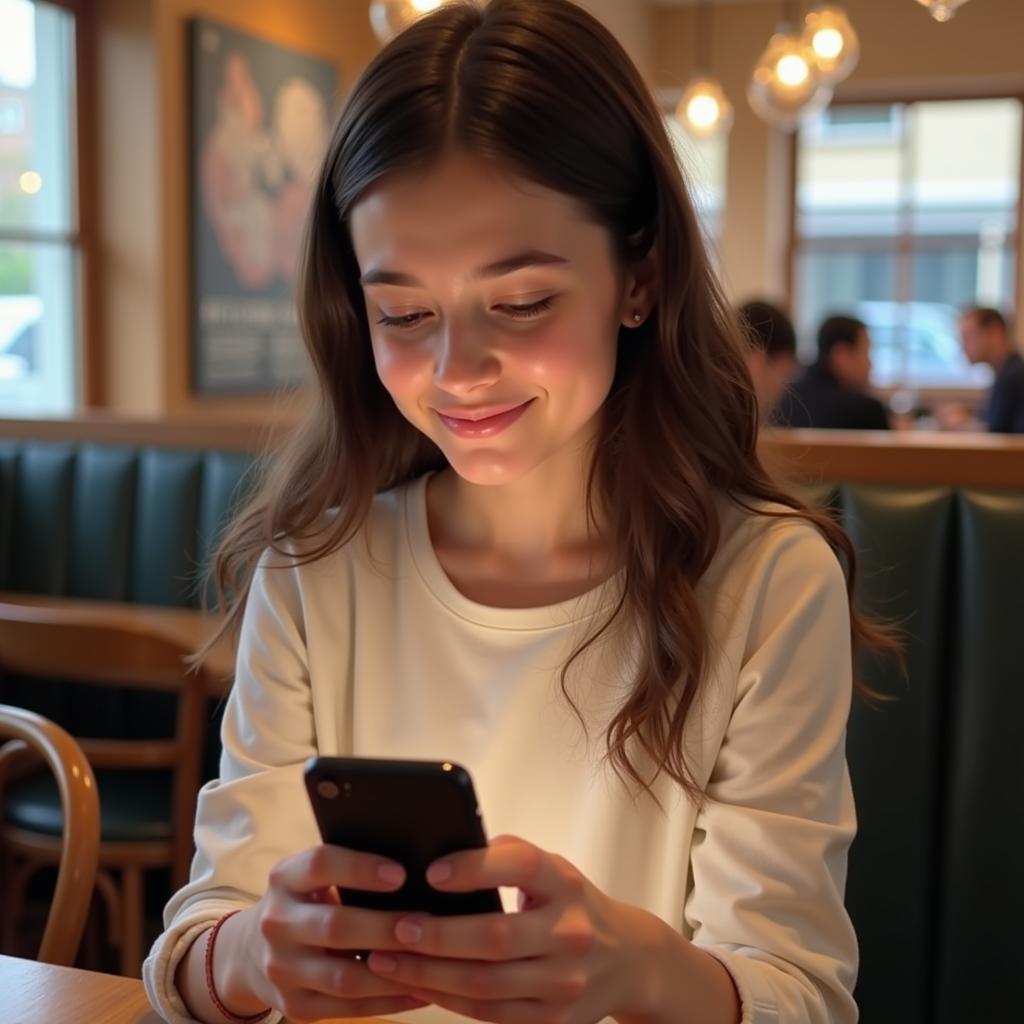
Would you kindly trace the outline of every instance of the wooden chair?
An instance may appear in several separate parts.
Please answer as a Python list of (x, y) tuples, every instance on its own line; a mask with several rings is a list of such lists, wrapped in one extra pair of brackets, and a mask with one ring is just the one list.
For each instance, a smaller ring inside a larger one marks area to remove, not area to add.
[[(54, 608), (0, 602), (0, 673), (72, 683), (87, 683), (132, 689), (166, 691), (177, 695), (176, 729), (171, 739), (78, 739), (96, 774), (101, 802), (101, 836), (97, 886), (106, 906), (112, 944), (119, 946), (121, 973), (138, 976), (143, 954), (144, 928), (143, 871), (169, 867), (174, 889), (186, 882), (193, 849), (192, 833), (205, 730), (207, 678), (203, 671), (190, 671), (184, 662), (190, 651), (174, 638), (159, 633), (122, 610), (105, 611), (95, 602), (83, 604), (81, 612), (65, 601), (65, 606)], [(7, 820), (0, 825), (0, 842), (21, 861), (18, 891), (23, 892), (28, 878), (38, 869), (59, 860), (61, 845), (52, 825), (53, 797), (36, 782), (34, 791), (25, 782), (8, 794)], [(12, 809), (19, 801), (23, 813), (12, 823)], [(169, 801), (166, 785), (156, 794), (154, 785), (170, 782)], [(17, 909), (12, 904), (8, 915), (12, 928)], [(51, 820), (40, 826), (48, 810)]]
[(15, 762), (41, 758), (52, 772), (59, 790), (63, 821), (59, 866), (55, 890), (37, 959), (43, 962), (63, 966), (73, 966), (90, 906), (97, 869), (100, 823), (97, 789), (93, 772), (79, 744), (60, 726), (30, 711), (0, 704), (0, 809), (3, 804), (4, 781)]

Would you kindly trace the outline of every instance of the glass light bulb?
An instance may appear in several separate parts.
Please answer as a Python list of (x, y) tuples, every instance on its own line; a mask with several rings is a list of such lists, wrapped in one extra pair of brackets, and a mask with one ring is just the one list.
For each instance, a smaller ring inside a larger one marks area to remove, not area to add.
[(803, 41), (810, 51), (812, 60), (823, 83), (829, 86), (834, 86), (849, 76), (859, 60), (859, 39), (843, 7), (837, 3), (819, 3), (806, 15)]
[(829, 27), (820, 29), (814, 33), (812, 40), (813, 49), (818, 57), (833, 60), (841, 54), (844, 48), (844, 41), (841, 33), (834, 28)]
[(692, 98), (687, 105), (686, 112), (687, 119), (697, 126), (706, 129), (715, 123), (719, 116), (720, 110), (718, 102), (710, 95), (697, 95)]
[(819, 70), (818, 61), (806, 32), (801, 32), (789, 24), (783, 23), (771, 38), (758, 60), (747, 89), (748, 101), (757, 115), (769, 123), (787, 130), (795, 129), (803, 113), (825, 108), (831, 98), (831, 89)]
[(968, 0), (916, 0), (923, 6), (927, 7), (933, 18), (940, 23), (945, 23), (952, 19), (958, 8), (964, 5)]
[(799, 86), (807, 80), (809, 75), (809, 67), (804, 58), (796, 54), (787, 54), (777, 61), (776, 68), (776, 73), (779, 79), (784, 85), (792, 87)]
[(374, 31), (380, 41), (385, 44), (420, 17), (440, 7), (446, 0), (372, 0), (369, 7), (369, 18)]
[(732, 106), (719, 83), (715, 79), (702, 75), (697, 75), (691, 81), (681, 97), (676, 109), (676, 119), (689, 135), (698, 138), (710, 138), (727, 133), (731, 127), (734, 115)]

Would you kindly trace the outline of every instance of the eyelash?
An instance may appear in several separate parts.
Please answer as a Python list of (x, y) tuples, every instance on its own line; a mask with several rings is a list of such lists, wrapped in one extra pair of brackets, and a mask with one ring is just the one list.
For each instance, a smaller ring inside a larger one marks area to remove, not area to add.
[[(507, 311), (514, 319), (528, 320), (541, 315), (550, 309), (554, 299), (554, 295), (533, 303), (520, 305), (504, 305), (497, 308)], [(414, 313), (395, 317), (384, 315), (376, 322), (380, 325), (406, 330), (416, 327), (427, 314), (419, 313)]]

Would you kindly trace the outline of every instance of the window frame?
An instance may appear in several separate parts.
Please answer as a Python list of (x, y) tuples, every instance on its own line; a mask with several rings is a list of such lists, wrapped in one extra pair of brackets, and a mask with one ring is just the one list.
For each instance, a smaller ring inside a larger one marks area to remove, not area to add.
[(104, 397), (100, 313), (100, 275), (98, 255), (98, 196), (96, 139), (95, 48), (95, 10), (89, 0), (44, 0), (50, 5), (64, 9), (74, 18), (76, 106), (71, 147), (74, 164), (71, 183), (74, 194), (76, 229), (66, 233), (40, 232), (30, 229), (11, 229), (0, 227), (0, 242), (67, 245), (72, 251), (76, 263), (74, 320), (77, 325), (73, 348), (75, 363), (75, 410), (103, 404)]
[[(831, 102), (830, 107), (851, 106), (980, 100), (1016, 100), (1024, 106), (1024, 92), (1017, 89), (987, 89), (973, 90), (962, 87), (958, 89), (923, 90), (919, 92), (894, 92), (866, 90), (862, 93), (851, 91)], [(796, 295), (797, 257), (802, 240), (797, 235), (798, 208), (797, 200), (799, 151), (802, 127), (790, 134), (788, 170), (789, 174), (785, 285), (787, 307), (793, 311)], [(1018, 143), (1020, 154), (1016, 227), (1015, 231), (1014, 306), (1012, 325), (1016, 331), (1018, 345), (1024, 345), (1024, 123)], [(980, 389), (966, 386), (958, 389), (923, 387), (914, 389), (919, 395), (934, 397), (956, 396), (962, 399), (983, 393)], [(921, 246), (912, 246), (910, 234), (902, 233), (898, 237), (894, 249), (898, 256), (903, 256)], [(902, 384), (876, 389), (883, 395), (899, 390), (907, 385)]]

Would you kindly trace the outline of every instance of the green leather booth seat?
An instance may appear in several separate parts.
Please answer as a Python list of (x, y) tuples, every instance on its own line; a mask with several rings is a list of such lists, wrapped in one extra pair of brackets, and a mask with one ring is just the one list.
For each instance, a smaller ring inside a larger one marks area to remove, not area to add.
[[(235, 502), (242, 496), (253, 457), (245, 453), (61, 442), (0, 440), (0, 590), (183, 607), (199, 606), (201, 568), (207, 564), (217, 538)], [(173, 697), (164, 694), (41, 685), (37, 682), (6, 679), (0, 685), (0, 697), (47, 715), (80, 734), (100, 736), (168, 736), (173, 730)], [(215, 750), (207, 756), (209, 771)]]
[(217, 534), (252, 462), (251, 456), (233, 452), (173, 450), (43, 442), (0, 442), (0, 587), (10, 590), (172, 606), (197, 606), (196, 569), (207, 562)]
[(1019, 966), (1018, 924), (1024, 917), (1024, 533), (1024, 491), (978, 491), (944, 487), (844, 484), (814, 488), (812, 498), (837, 511), (858, 552), (858, 606), (899, 626), (906, 646), (906, 677), (890, 664), (865, 659), (858, 667), (863, 679), (875, 690), (896, 699), (872, 704), (855, 699), (848, 732), (848, 755), (859, 820), (858, 835), (850, 854), (846, 901), (862, 947), (857, 994), (863, 1024), (949, 1024), (1018, 1018), (1024, 986)]
[(943, 836), (945, 858), (942, 870), (935, 1021), (939, 1024), (1020, 1019), (1024, 1014), (1021, 928), (1024, 921), (1024, 656), (1024, 492), (965, 490), (958, 495), (959, 541), (956, 558), (957, 596), (950, 653), (954, 679), (947, 726), (949, 741), (942, 767), (948, 809)]
[(848, 755), (858, 812), (858, 835), (850, 855), (847, 902), (862, 948), (857, 996), (863, 1022), (922, 1024), (933, 1019), (928, 1008), (932, 1000), (937, 873), (939, 869), (942, 786), (939, 774), (948, 685), (946, 644), (955, 524), (955, 496), (949, 488), (917, 487), (890, 488), (846, 485), (839, 490), (840, 514), (858, 553), (857, 601), (861, 608), (896, 624), (903, 634), (906, 657), (906, 678), (891, 663), (864, 661), (857, 665), (862, 677), (874, 690), (896, 699), (871, 705), (855, 698), (848, 731)]

